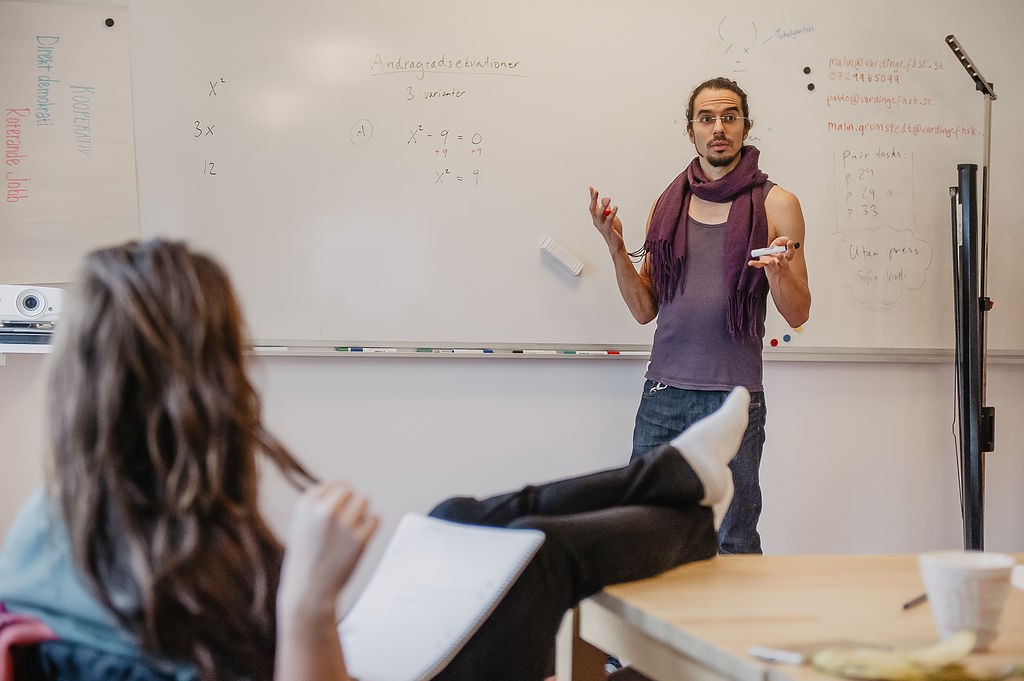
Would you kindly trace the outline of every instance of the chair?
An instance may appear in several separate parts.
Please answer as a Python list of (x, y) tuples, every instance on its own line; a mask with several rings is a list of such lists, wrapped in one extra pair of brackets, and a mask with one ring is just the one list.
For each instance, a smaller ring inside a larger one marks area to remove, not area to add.
[(13, 681), (176, 681), (174, 676), (136, 658), (102, 651), (87, 645), (63, 640), (50, 640), (26, 646), (16, 646), (11, 648), (14, 670)]

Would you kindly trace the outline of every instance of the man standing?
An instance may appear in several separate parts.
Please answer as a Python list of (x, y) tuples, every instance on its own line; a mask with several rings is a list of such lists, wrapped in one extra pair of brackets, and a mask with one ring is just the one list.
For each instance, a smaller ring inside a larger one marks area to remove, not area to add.
[[(735, 81), (716, 77), (697, 86), (689, 99), (686, 130), (698, 156), (666, 189), (651, 209), (643, 248), (632, 254), (626, 250), (616, 207), (590, 187), (590, 212), (594, 224), (608, 244), (620, 293), (637, 322), (644, 324), (659, 318), (633, 437), (633, 457), (668, 440), (720, 406), (733, 386), (744, 386), (751, 392), (749, 424), (738, 453), (731, 464), (736, 492), (718, 533), (723, 553), (761, 553), (757, 524), (761, 509), (759, 474), (766, 416), (762, 379), (762, 352), (767, 295), (769, 291), (778, 310), (793, 328), (808, 320), (811, 299), (804, 256), (804, 221), (797, 197), (771, 182), (758, 167), (759, 149), (743, 145), (751, 126), (747, 96)], [(751, 259), (751, 250), (780, 245), (785, 250)], [(644, 258), (638, 273), (629, 256)]]

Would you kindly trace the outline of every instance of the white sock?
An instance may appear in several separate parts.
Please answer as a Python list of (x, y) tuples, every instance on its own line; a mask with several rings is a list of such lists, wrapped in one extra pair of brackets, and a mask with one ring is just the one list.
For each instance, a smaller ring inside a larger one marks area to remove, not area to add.
[(744, 387), (735, 387), (718, 410), (695, 423), (671, 441), (671, 445), (679, 450), (695, 472), (706, 493), (700, 504), (712, 507), (715, 519), (715, 528), (718, 529), (733, 496), (733, 479), (728, 464), (736, 454), (747, 426), (750, 395)]

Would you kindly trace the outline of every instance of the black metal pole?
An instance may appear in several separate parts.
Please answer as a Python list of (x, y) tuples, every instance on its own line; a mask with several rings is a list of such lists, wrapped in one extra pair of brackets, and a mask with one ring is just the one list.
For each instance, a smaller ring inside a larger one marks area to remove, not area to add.
[(962, 493), (965, 549), (983, 549), (984, 453), (994, 451), (994, 430), (995, 408), (984, 406), (986, 399), (987, 347), (987, 318), (992, 306), (987, 289), (990, 166), (991, 152), (991, 106), (996, 97), (994, 84), (985, 79), (954, 35), (947, 35), (945, 41), (975, 83), (975, 88), (985, 96), (984, 143), (980, 230), (977, 209), (977, 165), (958, 165), (959, 184), (962, 213), (960, 233), (954, 232), (961, 245), (954, 249), (954, 259), (958, 259), (960, 280), (957, 285), (957, 353), (958, 393), (961, 442)]
[[(989, 236), (989, 172), (991, 156), (991, 116), (992, 102), (996, 98), (991, 83), (986, 83), (988, 88), (984, 93), (985, 104), (984, 149), (982, 173), (981, 214), (978, 257), (981, 315), (979, 329), (982, 370), (981, 395), (982, 405), (986, 401), (987, 381), (987, 324), (991, 303), (988, 293), (987, 269)], [(994, 440), (994, 424), (988, 423), (983, 429), (986, 433), (986, 441)], [(994, 442), (990, 446), (984, 447), (982, 451), (992, 451)]]
[(979, 220), (977, 204), (977, 164), (959, 164), (957, 168), (961, 212), (960, 217), (958, 254), (960, 292), (957, 297), (959, 306), (957, 336), (957, 372), (959, 379), (960, 460), (962, 473), (963, 496), (964, 548), (972, 550), (983, 550), (983, 513), (984, 461), (981, 446), (982, 390), (983, 374), (980, 321), (978, 257), (979, 241)]

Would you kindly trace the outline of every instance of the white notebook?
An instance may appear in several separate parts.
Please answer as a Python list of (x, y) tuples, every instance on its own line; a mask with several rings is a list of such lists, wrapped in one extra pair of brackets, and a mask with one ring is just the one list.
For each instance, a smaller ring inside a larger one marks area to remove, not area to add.
[(509, 529), (460, 524), (408, 513), (401, 520), (377, 568), (363, 592), (337, 627), (349, 674), (361, 681), (421, 681), (431, 678), (448, 664), (501, 600), (543, 542), (545, 534), (536, 530)]

